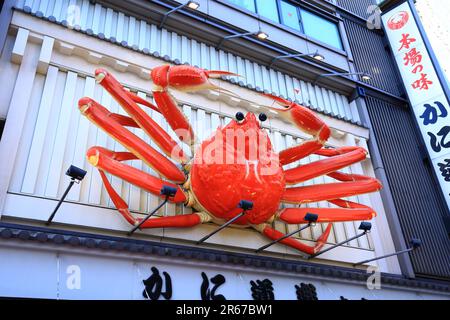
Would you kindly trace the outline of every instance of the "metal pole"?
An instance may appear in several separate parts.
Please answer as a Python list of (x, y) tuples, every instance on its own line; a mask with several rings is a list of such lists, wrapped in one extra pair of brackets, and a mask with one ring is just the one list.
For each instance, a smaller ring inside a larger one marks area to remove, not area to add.
[(57, 205), (52, 213), (46, 223), (47, 227), (51, 223), (57, 211), (66, 197), (68, 193), (74, 184), (76, 180), (72, 179), (69, 184), (69, 185), (65, 191), (62, 197), (59, 201)]
[(362, 265), (362, 264), (378, 260), (385, 258), (387, 258), (393, 256), (402, 254), (407, 253), (414, 250), (416, 248), (412, 247), (414, 248), (411, 248), (397, 252), (390, 254), (382, 256), (367, 260), (363, 261), (353, 264), (353, 266), (355, 266)]
[(314, 55), (318, 53), (316, 52), (317, 53), (299, 54), (291, 54), (274, 57), (271, 61), (269, 65), (269, 68), (271, 68), (275, 62), (281, 59), (288, 58), (297, 58), (301, 57)]
[(275, 62), (279, 60), (284, 58), (299, 57), (299, 55), (284, 55), (282, 56), (278, 56), (273, 58), (270, 63), (269, 66), (269, 68), (271, 68)]
[(169, 11), (164, 15), (162, 20), (159, 26), (159, 28), (162, 28), (167, 19), (170, 14), (174, 12), (187, 5), (187, 2), (186, 4), (178, 5), (180, 6), (176, 7)]
[(143, 219), (141, 220), (139, 224), (134, 227), (133, 229), (128, 232), (128, 235), (131, 236), (136, 230), (140, 228), (141, 225), (151, 217), (163, 206), (167, 203), (169, 196), (166, 196), (166, 197), (162, 203), (149, 214)]
[(312, 223), (308, 223), (308, 225), (301, 228), (288, 234), (287, 234), (280, 238), (273, 241), (268, 244), (257, 249), (255, 252), (258, 253), (263, 250), (289, 237), (290, 237), (299, 232), (310, 227), (311, 227)]
[(367, 232), (364, 232), (360, 234), (348, 239), (334, 245), (324, 250), (310, 256), (309, 259), (315, 258), (316, 257), (320, 255), (333, 249), (349, 242), (359, 238), (367, 234)]
[(314, 85), (318, 85), (317, 84), (322, 77), (326, 77), (341, 76), (359, 75), (361, 75), (365, 73), (363, 72), (356, 72), (354, 73), (336, 73), (322, 74), (318, 76), (314, 83)]
[(243, 212), (236, 216), (232, 219), (228, 221), (220, 227), (213, 232), (199, 240), (196, 244), (200, 244), (205, 241), (212, 236), (228, 226), (237, 220), (244, 215), (245, 215), (245, 211), (243, 211)]
[(220, 43), (218, 44), (217, 49), (220, 49), (223, 43), (227, 40), (234, 38), (242, 37), (250, 35), (253, 35), (257, 33), (253, 32), (249, 32), (247, 33), (246, 33), (234, 35), (227, 36), (221, 39)]
[(317, 84), (322, 77), (336, 76), (345, 75), (343, 74), (322, 74), (318, 76), (314, 83), (314, 85), (318, 85)]

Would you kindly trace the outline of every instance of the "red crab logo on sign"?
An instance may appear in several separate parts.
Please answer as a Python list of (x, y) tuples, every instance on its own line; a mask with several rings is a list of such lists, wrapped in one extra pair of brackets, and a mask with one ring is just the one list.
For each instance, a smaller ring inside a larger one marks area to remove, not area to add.
[(409, 19), (409, 15), (406, 11), (402, 11), (400, 12), (399, 12), (394, 15), (389, 19), (388, 24), (389, 29), (394, 30), (398, 30), (404, 27), (407, 23)]

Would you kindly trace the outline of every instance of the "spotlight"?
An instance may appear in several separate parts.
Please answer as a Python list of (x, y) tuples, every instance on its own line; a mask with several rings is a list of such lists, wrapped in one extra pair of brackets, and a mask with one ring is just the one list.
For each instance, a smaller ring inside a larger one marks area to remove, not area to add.
[(365, 81), (370, 81), (372, 79), (371, 75), (367, 73), (363, 73), (362, 75), (362, 79)]
[(372, 226), (373, 225), (369, 222), (362, 222), (359, 227), (358, 229), (363, 231), (365, 232), (369, 232), (371, 230)]
[(309, 222), (310, 223), (316, 223), (318, 219), (318, 215), (317, 214), (307, 213), (304, 218), (304, 220)]
[(241, 200), (239, 203), (238, 207), (243, 209), (245, 211), (251, 210), (253, 207), (253, 202), (245, 200)]
[(68, 169), (65, 174), (73, 179), (78, 181), (79, 182), (83, 179), (87, 172), (88, 171), (86, 171), (75, 166), (71, 165)]
[(71, 180), (63, 195), (52, 213), (48, 219), (46, 223), (46, 225), (50, 225), (59, 208), (69, 192), (75, 182), (80, 183), (83, 179), (85, 176), (87, 172), (84, 170), (75, 166), (71, 165), (65, 174), (70, 177), (71, 177)]
[(315, 53), (313, 56), (314, 59), (318, 61), (324, 61), (325, 59), (326, 58), (322, 55), (318, 53)]
[(416, 249), (420, 247), (422, 244), (421, 240), (419, 239), (412, 239), (410, 242), (410, 243), (412, 247), (412, 248)]
[(265, 40), (269, 37), (267, 33), (260, 31), (259, 30), (256, 34), (257, 37), (263, 40)]
[(188, 1), (187, 5), (190, 9), (197, 10), (199, 8), (200, 4), (198, 2), (192, 1)]
[(164, 195), (168, 197), (174, 197), (176, 195), (177, 189), (174, 187), (169, 186), (165, 185), (164, 185), (160, 191), (161, 195)]

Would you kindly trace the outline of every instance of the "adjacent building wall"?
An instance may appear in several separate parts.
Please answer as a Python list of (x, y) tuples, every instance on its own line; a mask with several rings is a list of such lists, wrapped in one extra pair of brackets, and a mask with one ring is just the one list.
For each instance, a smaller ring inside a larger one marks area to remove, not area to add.
[[(450, 265), (447, 260), (450, 255), (450, 241), (443, 219), (448, 215), (448, 211), (440, 193), (438, 184), (433, 177), (433, 173), (429, 165), (425, 160), (425, 150), (418, 132), (408, 104), (386, 98), (367, 96), (366, 101), (367, 109), (377, 141), (379, 150), (381, 154), (382, 164), (388, 179), (404, 238), (407, 242), (414, 238), (420, 238), (423, 242), (423, 248), (410, 254), (412, 263), (417, 276), (450, 278)], [(350, 13), (343, 13), (355, 64), (358, 68), (369, 69), (374, 76), (374, 85), (396, 96), (404, 96), (404, 90), (390, 51), (381, 29), (369, 30), (366, 25), (366, 21), (357, 17), (352, 17)], [(375, 0), (359, 1), (338, 0), (338, 4), (356, 15), (367, 18), (369, 14), (364, 14), (369, 4), (375, 4)]]
[(420, 139), (416, 132), (414, 121), (407, 107), (388, 103), (371, 97), (367, 97), (367, 106), (375, 132), (387, 175), (402, 227), (405, 239), (420, 238), (423, 242), (423, 248), (412, 253), (411, 257), (416, 273), (423, 276), (450, 277), (450, 265), (447, 260), (450, 255), (450, 242), (442, 219), (447, 215), (446, 208), (441, 199), (430, 167), (424, 160), (420, 149), (421, 145)]

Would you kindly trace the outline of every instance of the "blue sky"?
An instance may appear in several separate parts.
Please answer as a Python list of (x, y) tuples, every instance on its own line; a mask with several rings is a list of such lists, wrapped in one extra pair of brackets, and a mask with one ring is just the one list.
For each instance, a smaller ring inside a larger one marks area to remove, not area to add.
[(450, 1), (446, 0), (417, 0), (416, 6), (420, 14), (425, 28), (433, 48), (441, 66), (446, 74), (448, 79), (450, 79)]

